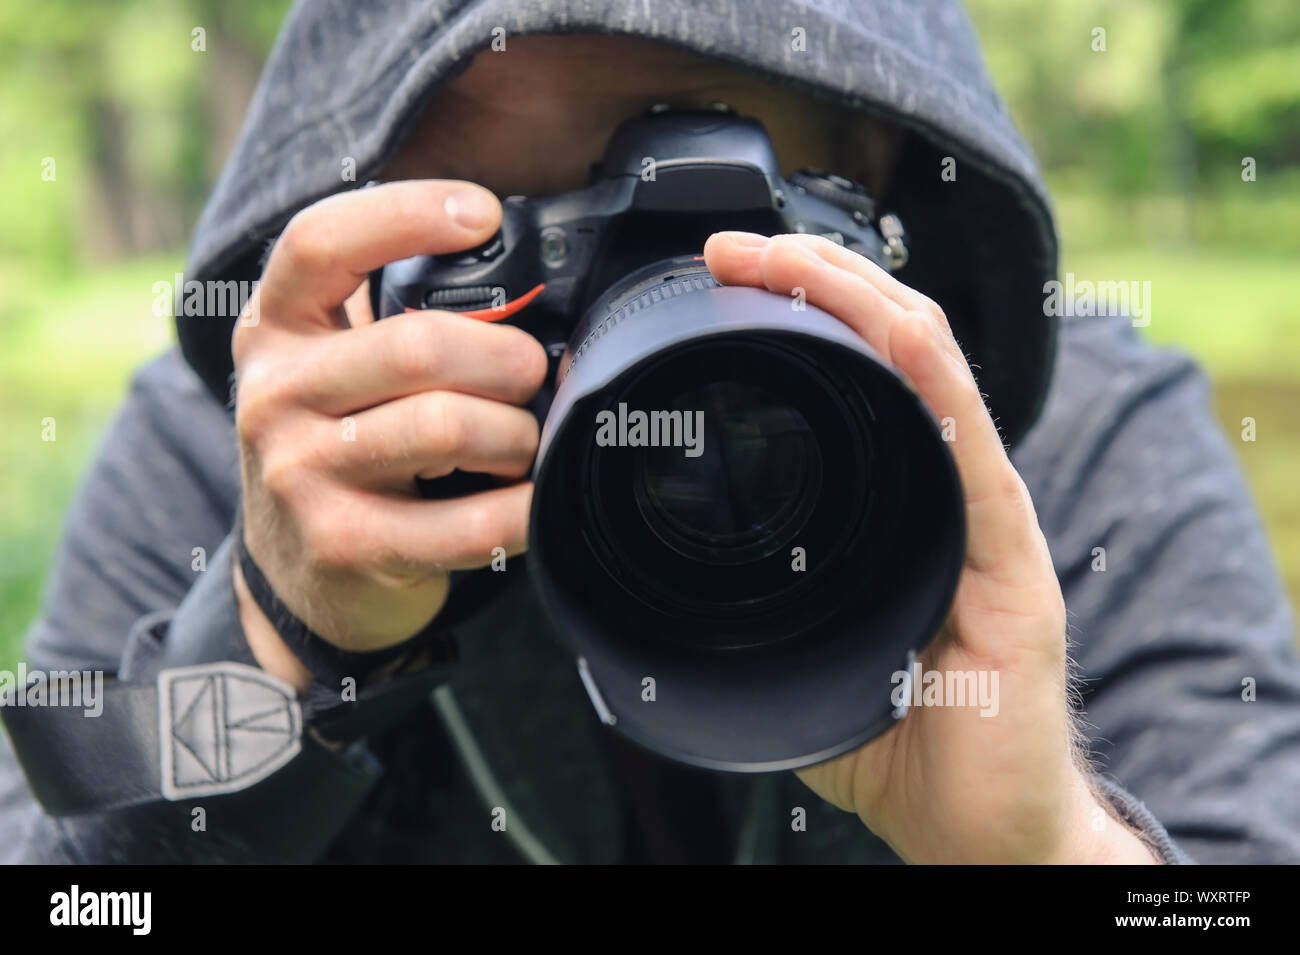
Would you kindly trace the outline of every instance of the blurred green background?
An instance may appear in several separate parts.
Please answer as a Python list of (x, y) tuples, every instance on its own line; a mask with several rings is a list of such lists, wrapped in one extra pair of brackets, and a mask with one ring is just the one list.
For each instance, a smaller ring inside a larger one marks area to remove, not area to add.
[[(1150, 280), (1154, 317), (1145, 334), (1196, 354), (1215, 380), (1216, 409), (1253, 487), (1294, 601), (1300, 594), (1300, 374), (1300, 300), (1294, 292), (1300, 258), (1300, 4), (1276, 0), (973, 0), (969, 5), (995, 78), (1045, 168), (1060, 213), (1065, 269), (1082, 279)], [(5, 492), (0, 497), (0, 668), (10, 665), (36, 608), (66, 507), (135, 366), (172, 341), (171, 320), (152, 316), (153, 281), (182, 268), (185, 241), (234, 136), (287, 2), (243, 0), (44, 0), (40, 5), (0, 5), (0, 435)], [(1257, 441), (1240, 440), (1244, 417), (1256, 419)], [(1245, 158), (1254, 159), (1256, 182), (1242, 181)], [(41, 440), (47, 417), (55, 419), (56, 441)]]

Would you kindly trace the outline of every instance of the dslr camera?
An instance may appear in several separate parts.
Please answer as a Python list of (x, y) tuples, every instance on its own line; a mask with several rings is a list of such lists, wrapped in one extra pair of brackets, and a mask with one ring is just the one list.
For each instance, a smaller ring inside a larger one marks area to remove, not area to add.
[[(438, 308), (517, 325), (535, 336), (551, 355), (553, 376), (531, 408), (544, 426), (535, 465), (527, 573), (554, 630), (570, 649), (599, 719), (656, 753), (695, 766), (749, 773), (797, 768), (831, 758), (881, 734), (906, 711), (891, 701), (897, 676), (940, 628), (954, 595), (965, 548), (964, 510), (955, 464), (933, 416), (898, 374), (846, 325), (802, 299), (753, 288), (719, 286), (702, 261), (706, 237), (720, 230), (820, 234), (892, 271), (906, 263), (905, 232), (859, 185), (825, 171), (801, 170), (784, 177), (762, 124), (726, 109), (678, 110), (658, 107), (619, 126), (585, 189), (545, 198), (508, 197), (499, 234), (469, 252), (405, 259), (386, 266), (371, 284), (376, 316)], [(421, 485), (425, 495), (446, 497), (494, 486), (493, 478), (459, 472)]]

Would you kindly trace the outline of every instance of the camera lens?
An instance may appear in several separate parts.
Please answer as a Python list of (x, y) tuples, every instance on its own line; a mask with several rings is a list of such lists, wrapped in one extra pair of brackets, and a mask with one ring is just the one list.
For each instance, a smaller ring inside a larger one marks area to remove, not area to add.
[(784, 548), (804, 526), (821, 490), (822, 455), (813, 429), (799, 411), (764, 388), (734, 381), (713, 381), (699, 388), (681, 392), (669, 402), (668, 414), (678, 417), (693, 416), (702, 425), (692, 457), (673, 447), (649, 448), (636, 466), (636, 498), (640, 514), (663, 543), (684, 557), (709, 564), (738, 564), (768, 556)]
[(965, 550), (965, 519), (956, 467), (935, 420), (914, 392), (847, 325), (811, 306), (797, 310), (783, 297), (759, 288), (720, 287), (697, 260), (685, 257), (656, 264), (616, 282), (586, 313), (572, 336), (541, 437), (535, 472), (527, 564), (539, 602), (558, 635), (573, 651), (597, 712), (622, 734), (664, 756), (698, 766), (737, 771), (772, 771), (810, 765), (857, 746), (893, 725), (895, 675), (939, 630), (952, 602)]
[[(808, 594), (861, 532), (870, 485), (870, 413), (860, 393), (846, 398), (827, 374), (830, 356), (819, 366), (807, 344), (789, 335), (737, 335), (690, 340), (640, 364), (608, 387), (603, 407), (586, 427), (576, 462), (584, 490), (579, 524), (611, 584), (641, 605), (684, 621), (658, 639), (710, 646), (756, 645), (790, 636), (786, 629), (772, 627), (771, 614)], [(807, 572), (790, 570), (799, 548), (820, 558)], [(840, 589), (826, 593), (818, 612), (831, 612), (847, 595)], [(603, 435), (595, 432), (598, 418), (610, 427)]]

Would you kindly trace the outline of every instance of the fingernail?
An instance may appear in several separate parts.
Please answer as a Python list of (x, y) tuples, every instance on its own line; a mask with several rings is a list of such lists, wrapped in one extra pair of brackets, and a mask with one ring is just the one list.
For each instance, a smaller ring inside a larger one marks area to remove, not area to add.
[(495, 201), (484, 191), (472, 189), (462, 189), (447, 195), (444, 204), (445, 212), (452, 221), (464, 228), (474, 230), (485, 228), (493, 221), (495, 213)]
[(760, 234), (741, 231), (726, 231), (719, 234), (730, 241), (742, 247), (749, 248), (758, 248), (764, 246), (769, 240), (769, 238)]

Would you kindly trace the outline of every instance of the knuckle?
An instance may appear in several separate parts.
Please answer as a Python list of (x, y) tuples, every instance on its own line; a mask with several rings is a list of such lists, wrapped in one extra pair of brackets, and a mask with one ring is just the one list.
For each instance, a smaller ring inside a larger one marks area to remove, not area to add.
[(449, 459), (455, 459), (464, 448), (467, 434), (462, 416), (458, 414), (450, 395), (445, 392), (433, 392), (422, 396), (412, 404), (412, 412), (415, 417), (414, 432), (422, 443)]
[(265, 493), (281, 504), (292, 500), (302, 484), (305, 475), (303, 466), (297, 454), (287, 449), (285, 445), (278, 445), (259, 454), (258, 461), (258, 480)]
[[(258, 339), (256, 333), (260, 327), (260, 323), (251, 323), (243, 321), (241, 315), (241, 320), (235, 322), (231, 340), (231, 349), (235, 367), (238, 368), (248, 361), (255, 348), (255, 344)], [(245, 314), (260, 314), (261, 303), (260, 301), (261, 291), (259, 287), (250, 298), (246, 305)]]
[(236, 392), (235, 420), (237, 432), (246, 445), (258, 446), (263, 442), (277, 417), (277, 410), (269, 390), (264, 383), (264, 376), (254, 373), (250, 367), (239, 377)]
[(760, 254), (759, 263), (760, 272), (769, 283), (779, 285), (798, 284), (797, 280), (800, 275), (808, 272), (809, 257), (812, 253), (802, 241), (802, 235), (780, 235), (773, 238)]
[(796, 234), (791, 236), (798, 244), (811, 251), (818, 253), (838, 254), (844, 252), (844, 246), (821, 234)]
[(255, 446), (263, 445), (294, 402), (296, 385), (293, 376), (285, 373), (278, 363), (265, 360), (257, 360), (246, 365), (239, 373), (235, 391), (235, 421), (237, 433), (245, 443)]
[(236, 400), (235, 417), (236, 430), (242, 444), (256, 448), (262, 443), (270, 421), (270, 416), (266, 414), (264, 406), (257, 400), (251, 397), (241, 388)]
[(1009, 463), (1001, 469), (994, 486), (996, 495), (1001, 499), (1028, 513), (1032, 510), (1028, 489), (1019, 473)]
[(342, 509), (323, 509), (304, 519), (302, 526), (302, 543), (305, 561), (320, 572), (342, 572), (352, 570), (358, 566), (361, 549), (357, 531), (345, 521), (338, 519)]
[(946, 315), (940, 306), (933, 300), (925, 296), (922, 306), (925, 314), (933, 321), (945, 329), (949, 327)]
[(467, 510), (464, 522), (453, 545), (462, 560), (483, 558), (490, 553), (493, 547), (505, 544), (501, 534), (499, 518), (495, 510), (488, 506), (480, 505)]
[(782, 255), (789, 255), (796, 252), (804, 247), (804, 236), (797, 234), (781, 234), (772, 237), (763, 250), (764, 254), (769, 257), (776, 257)]
[(444, 335), (433, 315), (422, 313), (410, 313), (392, 319), (391, 344), (387, 363), (390, 372), (401, 380), (417, 379), (435, 373), (440, 361)]
[(319, 407), (327, 401), (333, 389), (329, 374), (324, 370), (328, 367), (326, 349), (333, 343), (327, 340), (318, 344), (326, 347), (299, 347), (293, 364), (280, 366), (270, 387), (277, 400), (283, 404), (309, 408)]
[(281, 257), (290, 272), (306, 271), (327, 271), (333, 266), (334, 246), (322, 214), (312, 206), (298, 213), (291, 219), (278, 240), (273, 254)]
[(1009, 465), (1005, 470), (1010, 473), (999, 477), (994, 486), (994, 492), (1012, 527), (1017, 531), (1024, 545), (1028, 548), (1035, 543), (1035, 537), (1041, 536), (1035, 510), (1028, 491), (1023, 481)]
[[(421, 202), (400, 202), (388, 204), (384, 213), (390, 228), (397, 232), (409, 234), (418, 234), (429, 231), (430, 221), (430, 206)], [(439, 211), (437, 226), (440, 232), (447, 232), (449, 224), (441, 214), (443, 208), (441, 203), (436, 203), (432, 206)]]
[(921, 302), (915, 303), (908, 311), (919, 319), (931, 329), (937, 341), (946, 341), (952, 337), (945, 314), (937, 304), (928, 298), (924, 298)]

